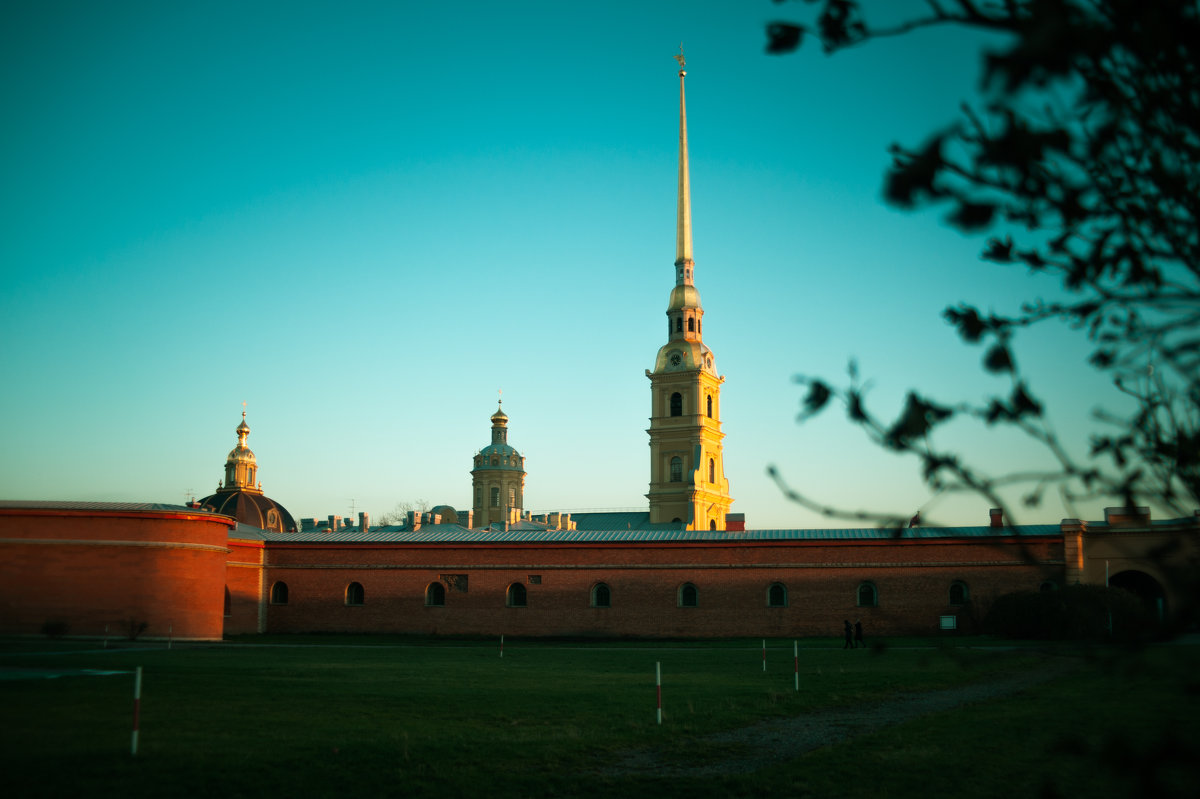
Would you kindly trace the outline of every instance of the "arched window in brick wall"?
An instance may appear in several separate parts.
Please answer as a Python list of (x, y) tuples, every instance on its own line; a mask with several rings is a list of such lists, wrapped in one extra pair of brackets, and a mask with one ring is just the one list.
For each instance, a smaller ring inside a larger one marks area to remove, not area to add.
[(425, 605), (431, 607), (441, 607), (445, 606), (445, 598), (446, 596), (445, 589), (441, 582), (433, 582), (428, 585), (425, 592)]
[(270, 603), (282, 605), (288, 603), (288, 587), (286, 583), (281, 581), (277, 581), (272, 586), (270, 592)]
[(878, 593), (874, 584), (870, 582), (864, 582), (859, 585), (857, 592), (857, 605), (861, 607), (874, 607), (878, 606)]
[(968, 587), (963, 581), (954, 581), (951, 585), (949, 591), (949, 605), (962, 605), (967, 604), (969, 597)]
[(685, 583), (678, 589), (678, 605), (681, 607), (698, 607), (698, 590), (692, 583)]
[(518, 583), (513, 583), (508, 586), (506, 593), (506, 607), (527, 607), (527, 599), (526, 590), (522, 584)]
[(611, 592), (609, 587), (603, 583), (598, 583), (592, 588), (591, 595), (591, 603), (592, 607), (603, 608), (607, 608), (611, 607)]
[(345, 604), (349, 606), (360, 606), (364, 604), (365, 600), (365, 592), (363, 586), (357, 582), (352, 582), (346, 587), (345, 598)]
[(776, 582), (771, 584), (768, 588), (767, 593), (767, 607), (787, 607), (787, 588), (781, 583)]

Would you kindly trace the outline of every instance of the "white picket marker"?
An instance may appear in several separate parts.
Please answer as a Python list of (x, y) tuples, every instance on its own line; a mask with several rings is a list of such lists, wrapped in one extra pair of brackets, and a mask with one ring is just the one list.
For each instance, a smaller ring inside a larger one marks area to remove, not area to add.
[(798, 651), (798, 641), (794, 641), (794, 668), (795, 690), (798, 693), (799, 687)]
[(108, 629), (109, 625), (105, 624), (103, 643), (103, 648), (108, 649)]
[(142, 666), (138, 666), (135, 673), (134, 700), (133, 725), (131, 744), (131, 755), (136, 756), (138, 752), (140, 707), (142, 679)]
[(169, 625), (168, 650), (172, 649), (173, 639), (173, 624)]
[(499, 657), (503, 659), (504, 653), (504, 634), (502, 633), (500, 637), (500, 650)]
[(662, 699), (661, 676), (661, 662), (656, 662), (656, 683), (657, 705), (657, 724), (662, 725)]
[(767, 668), (766, 657), (766, 642), (763, 638), (762, 645), (762, 669), (765, 674)]

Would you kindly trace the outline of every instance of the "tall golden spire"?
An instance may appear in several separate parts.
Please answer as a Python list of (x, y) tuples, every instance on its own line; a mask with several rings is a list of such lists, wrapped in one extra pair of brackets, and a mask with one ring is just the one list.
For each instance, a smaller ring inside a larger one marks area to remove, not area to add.
[(690, 187), (688, 161), (686, 114), (684, 82), (686, 75), (682, 44), (680, 44), (680, 54), (674, 56), (679, 65), (680, 94), (679, 155), (677, 222), (677, 236), (676, 281), (677, 285), (693, 285), (693, 274), (694, 262), (693, 258), (690, 201)]

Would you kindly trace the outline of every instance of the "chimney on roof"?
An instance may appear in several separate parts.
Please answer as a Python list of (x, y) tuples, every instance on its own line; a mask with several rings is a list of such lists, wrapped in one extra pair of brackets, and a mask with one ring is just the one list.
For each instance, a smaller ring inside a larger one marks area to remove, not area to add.
[(1001, 508), (992, 508), (989, 510), (990, 520), (990, 527), (995, 528), (1000, 528), (1005, 526), (1003, 511)]
[(365, 512), (359, 512), (359, 527), (363, 532), (367, 532), (370, 527), (370, 520), (369, 513)]
[(725, 516), (725, 530), (728, 532), (744, 532), (746, 528), (745, 523), (745, 513), (727, 513)]
[(1110, 525), (1126, 525), (1147, 524), (1151, 521), (1150, 507), (1142, 506), (1130, 507), (1117, 507), (1105, 508), (1105, 521)]
[(407, 527), (408, 526), (410, 530), (420, 530), (422, 519), (418, 512), (410, 510), (408, 513)]
[(330, 533), (342, 529), (342, 517), (339, 515), (329, 515), (328, 517)]

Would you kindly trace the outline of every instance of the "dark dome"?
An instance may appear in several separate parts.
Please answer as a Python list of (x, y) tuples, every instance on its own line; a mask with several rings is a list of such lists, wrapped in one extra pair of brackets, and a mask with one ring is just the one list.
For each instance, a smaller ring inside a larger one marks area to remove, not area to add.
[(297, 530), (297, 526), (291, 514), (282, 506), (259, 492), (235, 488), (219, 490), (214, 494), (198, 501), (201, 507), (223, 515), (231, 516), (239, 522), (261, 529), (279, 532), (293, 532)]
[(458, 524), (458, 515), (456, 510), (450, 506), (446, 505), (440, 505), (435, 507), (431, 510), (431, 514), (435, 514), (440, 515), (442, 524)]

